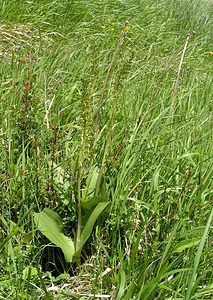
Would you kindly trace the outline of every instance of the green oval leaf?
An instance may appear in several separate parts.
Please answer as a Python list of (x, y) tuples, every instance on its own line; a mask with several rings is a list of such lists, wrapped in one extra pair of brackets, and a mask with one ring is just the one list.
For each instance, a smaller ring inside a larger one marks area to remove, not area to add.
[(102, 197), (99, 196), (95, 196), (91, 198), (86, 201), (81, 201), (81, 205), (83, 209), (85, 209), (89, 210), (93, 208), (99, 203), (104, 202)]
[(99, 216), (109, 203), (110, 202), (100, 202), (102, 203), (98, 203), (98, 204), (94, 209), (88, 219), (85, 226), (82, 231), (80, 239), (81, 241), (80, 245), (80, 249), (76, 249), (76, 252), (80, 251), (87, 240), (91, 234), (92, 231), (95, 223), (96, 221)]
[(62, 231), (63, 229), (63, 225), (61, 220), (57, 213), (56, 213), (48, 208), (45, 208), (42, 212), (33, 214), (34, 220), (35, 223), (38, 228), (50, 241), (56, 245), (56, 246), (61, 248), (64, 254), (66, 262), (71, 262), (75, 251), (74, 242), (68, 237), (64, 235)]

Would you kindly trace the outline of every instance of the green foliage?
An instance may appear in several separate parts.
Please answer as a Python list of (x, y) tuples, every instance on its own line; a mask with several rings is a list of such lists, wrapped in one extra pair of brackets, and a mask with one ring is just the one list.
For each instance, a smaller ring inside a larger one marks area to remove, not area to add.
[(34, 220), (36, 225), (41, 232), (53, 243), (57, 246), (61, 248), (64, 254), (65, 258), (67, 262), (71, 262), (75, 251), (74, 244), (74, 243), (71, 239), (64, 235), (62, 231), (63, 229), (63, 225), (61, 221), (59, 216), (53, 211), (47, 208), (45, 208), (42, 212), (38, 213), (34, 213)]
[(110, 202), (100, 202), (93, 208), (91, 213), (85, 223), (85, 225), (81, 233), (80, 244), (80, 249), (76, 248), (76, 246), (71, 238), (69, 238), (63, 234), (63, 225), (61, 220), (57, 213), (47, 208), (45, 208), (42, 212), (38, 213), (34, 213), (34, 220), (36, 225), (41, 232), (53, 243), (57, 246), (61, 248), (64, 254), (66, 262), (72, 262), (73, 258), (83, 247), (86, 242), (90, 236), (93, 228), (96, 221), (99, 216), (109, 203)]
[[(86, 183), (85, 187), (82, 193), (82, 199), (80, 203), (81, 207), (86, 210), (84, 217), (84, 224), (83, 228), (80, 233), (80, 243), (75, 242), (63, 234), (63, 225), (62, 221), (57, 213), (52, 210), (48, 208), (44, 208), (42, 212), (33, 214), (35, 223), (39, 230), (53, 243), (58, 247), (60, 247), (64, 254), (66, 262), (72, 262), (74, 256), (80, 255), (81, 250), (91, 234), (96, 221), (103, 211), (107, 206), (110, 203), (106, 201), (100, 196), (94, 196), (99, 175), (97, 168), (93, 167), (89, 173)], [(78, 226), (82, 228), (81, 221), (82, 220), (78, 220)]]
[(193, 270), (191, 278), (189, 282), (188, 288), (186, 293), (185, 300), (187, 300), (191, 299), (193, 289), (196, 284), (197, 276), (197, 271), (200, 261), (205, 243), (208, 236), (209, 229), (213, 218), (213, 209), (212, 209), (208, 220), (206, 226), (201, 240), (195, 257), (194, 262)]
[[(0, 89), (0, 246), (0, 298), (11, 299), (92, 299), (97, 298), (166, 300), (177, 299), (212, 299), (213, 292), (212, 253), (212, 207), (213, 145), (212, 140), (213, 52), (213, 5), (211, 1), (187, 0), (67, 1), (15, 1), (0, 1), (0, 59), (1, 84)], [(77, 263), (67, 264), (59, 248), (48, 246), (45, 237), (36, 230), (40, 227), (58, 247), (65, 245), (69, 261), (73, 255)], [(129, 23), (124, 39), (120, 39), (126, 19)], [(102, 100), (103, 84), (110, 68)], [(35, 225), (33, 214), (39, 222)]]
[(76, 249), (76, 251), (79, 251), (84, 245), (88, 239), (91, 234), (93, 228), (96, 221), (99, 216), (109, 203), (110, 202), (100, 202), (93, 208), (91, 213), (88, 218), (83, 229), (81, 233), (80, 245), (80, 249)]

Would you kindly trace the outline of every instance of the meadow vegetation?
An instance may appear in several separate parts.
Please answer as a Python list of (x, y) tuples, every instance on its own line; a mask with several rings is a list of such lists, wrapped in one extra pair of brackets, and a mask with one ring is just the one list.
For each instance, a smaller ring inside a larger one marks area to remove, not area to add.
[[(9, 0), (0, 2), (0, 72), (1, 76), (0, 97), (0, 202), (1, 206), (0, 223), (0, 299), (81, 299), (196, 300), (213, 299), (213, 97), (213, 2), (193, 0), (116, 0), (76, 1), (60, 0), (18, 1)], [(62, 251), (41, 233), (34, 219), (35, 214), (49, 208), (59, 215), (63, 222), (64, 234), (78, 243), (78, 234), (85, 224), (85, 216), (79, 204), (83, 197), (89, 198), (93, 193), (95, 204), (102, 200), (106, 203), (85, 243), (71, 263), (66, 261)], [(96, 175), (90, 178), (95, 169)]]

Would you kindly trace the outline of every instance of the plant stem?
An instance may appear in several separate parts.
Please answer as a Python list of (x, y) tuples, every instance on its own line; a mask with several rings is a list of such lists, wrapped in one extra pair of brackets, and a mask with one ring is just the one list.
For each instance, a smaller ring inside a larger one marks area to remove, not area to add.
[(101, 93), (98, 109), (96, 115), (96, 119), (94, 133), (94, 139), (95, 139), (100, 116), (100, 111), (103, 104), (103, 99), (107, 84), (111, 71), (112, 68), (116, 58), (118, 52), (121, 45), (123, 41), (125, 36), (128, 29), (128, 22), (127, 20), (124, 24), (124, 27), (122, 31), (119, 39), (118, 42), (117, 46), (113, 54), (113, 56), (110, 64), (105, 78), (104, 81)]
[(191, 32), (193, 33), (188, 33), (186, 39), (182, 54), (179, 65), (177, 75), (176, 80), (173, 86), (173, 91), (171, 100), (170, 111), (172, 111), (174, 104), (176, 94), (180, 78), (181, 70), (182, 70), (182, 66), (186, 50), (190, 39), (195, 33), (196, 32)]
[(81, 265), (80, 264), (81, 246), (81, 223), (82, 219), (81, 202), (81, 186), (83, 167), (84, 154), (85, 146), (85, 136), (83, 136), (82, 139), (82, 144), (81, 151), (79, 156), (79, 160), (80, 166), (78, 174), (77, 193), (77, 211), (78, 219), (77, 224), (76, 243), (76, 256), (77, 266)]

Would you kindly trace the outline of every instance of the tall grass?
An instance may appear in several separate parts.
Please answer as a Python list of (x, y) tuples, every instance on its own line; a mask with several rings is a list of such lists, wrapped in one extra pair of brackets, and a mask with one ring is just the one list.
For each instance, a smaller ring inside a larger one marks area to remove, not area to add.
[[(207, 52), (213, 51), (212, 22), (213, 6), (211, 1), (170, 1), (166, 0), (156, 1), (62, 1), (4, 1), (0, 3), (1, 18), (0, 31), (1, 78), (0, 133), (0, 199), (1, 205), (0, 228), (0, 259), (1, 265), (0, 298), (18, 299), (90, 299), (107, 297), (111, 299), (212, 299), (212, 195), (213, 187), (212, 140), (213, 56)], [(32, 214), (46, 207), (54, 209), (63, 219), (67, 235), (73, 237), (77, 224), (77, 201), (79, 189), (83, 189), (89, 172), (94, 165), (100, 169), (100, 190), (107, 195), (110, 205), (97, 223), (93, 234), (82, 253), (80, 268), (65, 262), (62, 253), (41, 236), (35, 227)], [(126, 20), (129, 20), (129, 29), (119, 47), (102, 94), (104, 82)], [(187, 35), (196, 32), (186, 44)]]

